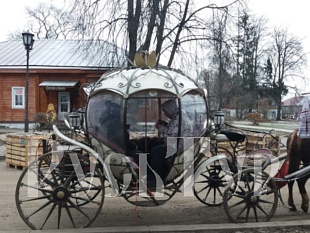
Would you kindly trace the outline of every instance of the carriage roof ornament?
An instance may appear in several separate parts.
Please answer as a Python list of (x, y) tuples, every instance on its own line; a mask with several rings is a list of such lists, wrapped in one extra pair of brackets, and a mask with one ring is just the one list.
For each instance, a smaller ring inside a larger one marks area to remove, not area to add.
[(102, 90), (107, 90), (112, 91), (121, 95), (125, 98), (127, 98), (141, 91), (149, 90), (148, 94), (151, 97), (156, 97), (158, 91), (164, 91), (169, 92), (173, 95), (179, 98), (189, 91), (195, 90), (205, 96), (204, 90), (198, 86), (198, 83), (188, 76), (179, 70), (173, 69), (169, 67), (157, 66), (156, 68), (156, 55), (154, 51), (150, 54), (145, 53), (143, 57), (138, 52), (135, 56), (135, 62), (129, 62), (135, 66), (131, 67), (121, 68), (114, 69), (102, 75), (102, 76), (92, 88), (89, 94), (91, 96)]

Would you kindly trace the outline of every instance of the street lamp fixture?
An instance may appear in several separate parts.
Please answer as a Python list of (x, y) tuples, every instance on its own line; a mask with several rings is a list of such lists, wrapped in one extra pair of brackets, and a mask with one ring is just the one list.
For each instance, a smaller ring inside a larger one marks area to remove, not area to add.
[(28, 132), (29, 128), (28, 111), (28, 106), (29, 80), (29, 51), (33, 49), (34, 39), (34, 34), (27, 32), (23, 33), (22, 32), (23, 41), (24, 47), (25, 45), (27, 59), (26, 68), (26, 83), (25, 100), (25, 104), (26, 112), (25, 123), (24, 132)]

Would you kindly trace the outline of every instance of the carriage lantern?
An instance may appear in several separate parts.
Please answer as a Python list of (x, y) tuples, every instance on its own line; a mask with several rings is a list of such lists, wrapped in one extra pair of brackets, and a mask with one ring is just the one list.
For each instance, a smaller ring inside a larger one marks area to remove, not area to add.
[(224, 123), (225, 115), (223, 111), (217, 110), (219, 111), (215, 111), (214, 114), (214, 124), (217, 126), (222, 126)]
[(80, 124), (80, 126), (83, 128), (84, 121), (85, 117), (85, 112), (86, 114), (85, 109), (86, 108), (81, 107), (78, 109)]
[(70, 124), (73, 128), (74, 129), (78, 129), (80, 125), (79, 118), (80, 118), (79, 113), (74, 111), (75, 112), (71, 112), (71, 114), (69, 116), (70, 120)]

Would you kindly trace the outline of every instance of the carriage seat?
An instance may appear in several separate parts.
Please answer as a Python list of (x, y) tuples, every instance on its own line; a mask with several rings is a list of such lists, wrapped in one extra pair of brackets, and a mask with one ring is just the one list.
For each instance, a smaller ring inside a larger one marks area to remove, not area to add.
[(271, 150), (267, 148), (261, 148), (252, 151), (246, 154), (240, 155), (237, 158), (237, 162), (240, 166), (245, 167), (254, 167), (252, 166), (262, 167), (263, 170), (269, 165), (271, 164), (271, 161), (274, 156)]
[(238, 142), (243, 142), (245, 140), (246, 136), (244, 134), (237, 132), (226, 130), (222, 130), (220, 134), (225, 135), (228, 139), (229, 141)]

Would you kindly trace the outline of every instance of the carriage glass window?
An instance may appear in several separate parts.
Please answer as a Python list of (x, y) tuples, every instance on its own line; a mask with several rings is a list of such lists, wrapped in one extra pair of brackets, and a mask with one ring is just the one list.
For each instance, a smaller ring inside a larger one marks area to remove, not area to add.
[(155, 137), (159, 136), (158, 131), (155, 127), (155, 124), (158, 119), (167, 120), (161, 110), (160, 106), (164, 101), (176, 97), (169, 93), (158, 90), (148, 90), (146, 91), (142, 91), (133, 95), (128, 99), (127, 110), (127, 114), (126, 123), (129, 130), (130, 139), (146, 137)]
[(123, 113), (122, 102), (123, 98), (117, 94), (112, 92), (105, 91), (97, 94), (91, 97), (88, 103), (87, 110), (87, 124), (88, 132), (93, 136), (106, 145), (112, 149), (117, 152), (122, 152), (124, 148), (125, 143), (124, 142), (125, 135), (124, 134)]
[(148, 99), (134, 98), (128, 100), (127, 111), (127, 123), (130, 134), (130, 138), (138, 138), (148, 136), (152, 137), (157, 136), (157, 130), (155, 127), (155, 123), (157, 119), (158, 115), (158, 107), (156, 99)]
[(204, 99), (199, 93), (195, 92), (189, 92), (183, 96), (181, 100), (182, 108), (182, 116), (187, 117), (188, 117), (193, 127), (193, 136), (200, 136), (205, 132), (207, 125), (207, 107)]

